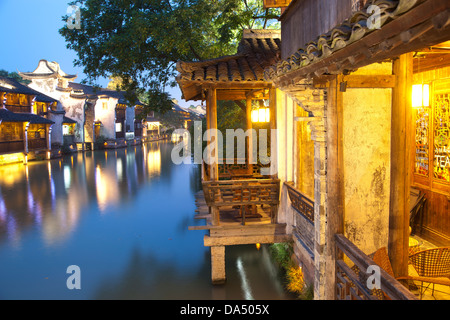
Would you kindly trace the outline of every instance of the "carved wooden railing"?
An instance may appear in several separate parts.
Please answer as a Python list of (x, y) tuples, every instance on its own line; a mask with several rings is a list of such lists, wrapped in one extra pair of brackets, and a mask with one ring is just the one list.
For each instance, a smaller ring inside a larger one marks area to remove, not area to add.
[(314, 223), (314, 201), (309, 198), (294, 187), (292, 183), (284, 183), (287, 188), (292, 207), (300, 214), (310, 221)]
[(202, 183), (206, 202), (208, 206), (219, 209), (220, 207), (229, 206), (240, 206), (242, 219), (242, 224), (245, 224), (245, 210), (242, 209), (246, 206), (259, 205), (266, 205), (270, 206), (270, 214), (272, 223), (276, 222), (277, 209), (279, 204), (280, 186), (280, 180), (276, 179), (250, 179), (248, 180), (235, 180), (207, 181)]
[(17, 152), (24, 151), (24, 141), (20, 140), (21, 141), (0, 141), (0, 154), (3, 153)]
[(341, 258), (343, 254), (354, 264), (351, 268), (342, 258), (336, 260), (336, 300), (378, 300), (386, 295), (393, 300), (417, 300), (416, 296), (409, 291), (399, 282), (380, 267), (379, 279), (380, 285), (378, 292), (374, 289), (370, 290), (368, 285), (369, 277), (373, 275), (373, 271), (367, 272), (368, 266), (377, 266), (375, 262), (365, 254), (356, 246), (342, 234), (335, 234), (336, 248), (336, 256)]
[(28, 150), (35, 150), (46, 149), (47, 147), (47, 141), (45, 138), (41, 138), (39, 139), (32, 139), (28, 140)]

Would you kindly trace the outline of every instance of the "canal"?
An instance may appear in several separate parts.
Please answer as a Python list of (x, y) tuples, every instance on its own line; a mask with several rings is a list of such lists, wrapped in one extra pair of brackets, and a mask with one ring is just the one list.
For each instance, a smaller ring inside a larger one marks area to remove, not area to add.
[[(152, 142), (139, 146), (113, 150), (99, 150), (65, 156), (61, 159), (0, 166), (0, 299), (164, 299), (168, 300), (189, 299), (292, 299), (284, 289), (277, 267), (271, 261), (268, 246), (262, 246), (258, 251), (254, 245), (227, 247), (226, 260), (227, 284), (214, 287), (210, 281), (210, 260), (209, 249), (203, 246), (204, 231), (188, 231), (188, 226), (203, 223), (193, 218), (196, 210), (194, 194), (200, 189), (198, 166), (191, 164), (176, 165), (171, 160), (172, 142)], [(68, 278), (80, 284), (80, 289), (68, 289)], [(79, 272), (68, 271), (68, 266), (78, 266)]]

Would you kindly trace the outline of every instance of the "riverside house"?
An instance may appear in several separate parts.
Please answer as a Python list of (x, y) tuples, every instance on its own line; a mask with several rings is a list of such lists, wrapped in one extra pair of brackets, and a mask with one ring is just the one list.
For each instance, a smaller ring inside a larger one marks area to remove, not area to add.
[(93, 149), (96, 142), (101, 142), (103, 146), (114, 148), (127, 146), (127, 140), (133, 143), (137, 140), (141, 141), (144, 136), (145, 119), (136, 121), (136, 115), (140, 113), (143, 105), (139, 102), (134, 105), (128, 105), (123, 92), (105, 88), (99, 88), (74, 82), (77, 76), (65, 73), (57, 62), (52, 62), (45, 60), (40, 60), (37, 68), (32, 72), (19, 72), (20, 76), (31, 81), (30, 87), (54, 98), (66, 113), (65, 131), (66, 135), (64, 142), (72, 146), (74, 150), (80, 150)]
[[(441, 286), (448, 298), (450, 283), (450, 222), (449, 101), (450, 3), (445, 0), (291, 0), (264, 0), (265, 7), (281, 7), (281, 31), (275, 42), (264, 40), (263, 31), (246, 30), (236, 55), (203, 61), (178, 63), (178, 82), (185, 100), (205, 100), (208, 129), (217, 127), (217, 100), (246, 101), (247, 129), (252, 128), (251, 112), (269, 108), (269, 127), (277, 130), (271, 142), (271, 159), (269, 175), (259, 176), (249, 167), (259, 165), (248, 152), (245, 164), (222, 164), (218, 158), (216, 138), (208, 137), (214, 151), (209, 157), (216, 160), (202, 165), (203, 192), (198, 195), (199, 217), (205, 219), (206, 225), (189, 228), (209, 230), (203, 245), (211, 247), (212, 281), (225, 282), (225, 247), (229, 245), (289, 241), (293, 243), (295, 258), (307, 282), (314, 286), (314, 298), (319, 300), (350, 299), (396, 299), (415, 300), (423, 297), (427, 287)], [(380, 289), (368, 286), (368, 270), (373, 266), (379, 266)], [(269, 51), (260, 45), (270, 43)], [(253, 149), (248, 138), (247, 150)], [(252, 100), (264, 100), (259, 105)]]
[(16, 162), (22, 162), (25, 164), (30, 160), (38, 158), (47, 159), (51, 158), (52, 131), (56, 118), (62, 119), (63, 115), (57, 109), (57, 101), (26, 86), (11, 78), (4, 77), (0, 77), (0, 100), (2, 104), (0, 111), (0, 164), (4, 164)]

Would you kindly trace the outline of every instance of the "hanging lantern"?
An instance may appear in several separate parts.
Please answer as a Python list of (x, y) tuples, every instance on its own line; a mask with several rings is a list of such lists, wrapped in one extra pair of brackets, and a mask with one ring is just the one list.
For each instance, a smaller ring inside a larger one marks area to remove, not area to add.
[(429, 85), (427, 84), (420, 84), (418, 85), (413, 85), (412, 90), (412, 105), (414, 108), (427, 107), (429, 106)]
[(256, 123), (257, 122), (269, 122), (270, 120), (270, 109), (267, 107), (263, 108), (260, 108), (252, 110), (251, 117), (252, 122)]

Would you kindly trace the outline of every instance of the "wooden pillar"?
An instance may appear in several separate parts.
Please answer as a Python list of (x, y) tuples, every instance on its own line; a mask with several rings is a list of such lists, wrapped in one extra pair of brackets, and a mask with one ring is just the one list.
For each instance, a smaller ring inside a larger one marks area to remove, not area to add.
[(253, 165), (254, 161), (253, 154), (253, 146), (252, 125), (251, 113), (252, 109), (252, 101), (251, 97), (247, 97), (246, 102), (246, 118), (247, 132), (249, 133), (247, 137), (247, 163), (249, 170), (249, 172), (253, 172)]
[[(212, 181), (219, 181), (218, 160), (218, 147), (217, 134), (213, 137), (209, 134), (208, 137), (209, 142), (208, 145), (212, 145), (213, 151), (212, 153), (208, 152), (209, 162), (209, 179)], [(207, 93), (207, 115), (209, 112), (209, 116), (207, 120), (209, 124), (209, 129), (213, 130), (217, 130), (217, 96), (215, 87), (209, 87)], [(220, 225), (219, 211), (217, 207), (211, 207), (212, 225)]]
[(326, 194), (327, 198), (326, 211), (327, 217), (326, 222), (325, 243), (324, 254), (331, 263), (327, 268), (326, 273), (327, 290), (324, 298), (334, 300), (336, 292), (335, 287), (335, 263), (337, 259), (342, 259), (342, 255), (338, 255), (336, 251), (335, 238), (335, 234), (344, 232), (344, 183), (343, 160), (343, 95), (339, 88), (342, 76), (338, 75), (329, 82), (328, 93), (328, 102), (326, 112), (326, 156), (327, 160), (326, 169), (327, 173), (326, 184)]
[(270, 148), (270, 157), (271, 161), (270, 165), (272, 178), (276, 179), (278, 176), (277, 171), (278, 165), (277, 160), (278, 162), (278, 149), (277, 142), (278, 144), (277, 138), (278, 139), (276, 131), (277, 127), (277, 105), (276, 107), (277, 99), (277, 95), (276, 88), (273, 87), (269, 89), (269, 97), (270, 119), (270, 131), (271, 131), (270, 135), (271, 139)]
[(23, 133), (24, 149), (24, 157), (23, 164), (27, 164), (28, 160), (28, 151), (29, 153), (28, 144), (28, 130), (30, 123), (28, 122), (24, 122), (23, 125), (23, 129), (24, 135)]
[(389, 225), (389, 236), (388, 247), (389, 255), (394, 273), (396, 277), (403, 276), (408, 274), (408, 255), (409, 221), (410, 175), (410, 160), (411, 136), (410, 132), (412, 120), (411, 99), (413, 68), (413, 53), (408, 53), (401, 56), (393, 62), (393, 73), (396, 77), (396, 84), (392, 91), (391, 134), (391, 169)]
[[(208, 95), (207, 100), (210, 113), (209, 120), (209, 129), (213, 130), (217, 130), (217, 99), (216, 88), (210, 87), (208, 90)], [(213, 145), (213, 153), (208, 156), (211, 156), (210, 162), (213, 161), (210, 167), (210, 180), (214, 181), (218, 180), (219, 176), (218, 175), (218, 142), (216, 138), (208, 137), (211, 139), (209, 143)]]

